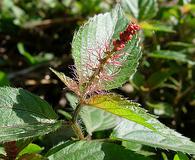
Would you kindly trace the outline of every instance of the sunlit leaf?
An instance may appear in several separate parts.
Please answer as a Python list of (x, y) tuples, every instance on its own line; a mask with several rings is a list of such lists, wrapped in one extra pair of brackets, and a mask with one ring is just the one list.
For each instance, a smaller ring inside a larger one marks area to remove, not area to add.
[(150, 121), (152, 118), (153, 120), (153, 116), (147, 113), (145, 109), (138, 107), (140, 106), (138, 103), (130, 101), (121, 97), (122, 96), (111, 94), (106, 94), (104, 95), (98, 95), (92, 96), (89, 100), (88, 98), (87, 104), (91, 105), (93, 107), (101, 109), (107, 112), (109, 112), (118, 116), (140, 124), (145, 126), (151, 129), (155, 130), (154, 126), (153, 125)]
[[(98, 131), (109, 129), (114, 127), (118, 123), (119, 119), (118, 117), (108, 112), (106, 112), (97, 108), (95, 108), (88, 106), (84, 106), (81, 108), (81, 112), (79, 114), (86, 127), (87, 132), (88, 132), (91, 136), (93, 132)], [(75, 109), (77, 105), (78, 101), (78, 99), (73, 95), (69, 93), (67, 93), (66, 96), (72, 107)]]

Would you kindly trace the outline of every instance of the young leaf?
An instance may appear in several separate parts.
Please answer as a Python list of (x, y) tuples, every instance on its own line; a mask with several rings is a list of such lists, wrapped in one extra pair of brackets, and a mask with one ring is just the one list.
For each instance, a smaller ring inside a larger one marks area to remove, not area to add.
[(168, 149), (176, 151), (179, 151), (191, 154), (195, 154), (195, 143), (191, 142), (189, 139), (170, 129), (161, 123), (157, 120), (153, 118), (153, 121), (151, 118), (151, 124), (153, 124), (156, 129), (155, 131), (133, 122), (123, 119), (114, 130), (111, 136), (112, 139), (116, 139), (130, 141), (146, 145), (153, 147), (156, 147), (164, 149)]
[(110, 143), (101, 142), (95, 141), (78, 141), (64, 148), (59, 148), (61, 149), (48, 157), (49, 160), (115, 160), (113, 159), (121, 160), (125, 160), (129, 159), (136, 160), (150, 160), (150, 158), (139, 155), (118, 145)]
[(57, 121), (57, 116), (50, 105), (45, 101), (41, 99), (37, 96), (25, 90), (8, 87), (1, 87), (0, 90), (0, 138), (1, 136), (0, 142), (3, 142), (17, 140), (25, 138), (38, 136), (40, 135), (44, 135), (52, 131), (57, 129), (61, 124), (61, 123)]
[[(102, 70), (95, 76), (100, 78), (96, 81), (89, 92), (90, 94), (94, 91), (100, 90), (108, 90), (122, 86), (136, 70), (138, 63), (139, 58), (140, 60), (141, 55), (138, 38), (135, 34), (133, 37), (126, 45), (123, 49), (115, 53), (115, 54), (122, 55), (118, 60), (117, 65), (113, 63), (111, 64), (107, 60), (103, 66), (100, 65), (106, 56), (108, 51), (109, 53), (113, 48), (112, 43), (114, 39), (119, 38), (120, 32), (124, 31), (127, 26), (129, 22), (125, 17), (119, 5), (117, 5), (110, 13), (100, 14), (92, 18), (83, 26), (75, 33), (72, 44), (72, 49), (73, 53), (72, 53), (76, 67), (79, 84), (79, 86), (83, 86), (89, 83), (90, 79), (95, 72), (96, 69), (101, 66)], [(112, 82), (108, 79), (112, 79), (116, 83), (110, 83)], [(96, 88), (94, 90), (92, 88)]]
[(111, 113), (123, 118), (130, 120), (145, 126), (153, 130), (155, 130), (154, 126), (153, 125), (150, 121), (153, 117), (153, 116), (145, 112), (147, 111), (139, 107), (139, 104), (122, 98), (118, 95), (110, 94), (106, 94), (104, 95), (96, 95), (87, 100), (87, 104), (93, 107), (95, 107)]
[(70, 90), (74, 92), (78, 95), (80, 95), (80, 92), (77, 82), (70, 78), (65, 75), (64, 73), (60, 72), (57, 71), (51, 68), (49, 69), (65, 84)]

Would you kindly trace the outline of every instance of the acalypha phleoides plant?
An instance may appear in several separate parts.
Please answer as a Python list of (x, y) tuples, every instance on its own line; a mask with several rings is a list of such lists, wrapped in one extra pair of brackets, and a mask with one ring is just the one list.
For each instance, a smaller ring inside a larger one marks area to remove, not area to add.
[[(0, 87), (0, 142), (4, 144), (6, 155), (0, 154), (5, 159), (39, 159), (45, 157), (51, 160), (60, 160), (64, 159), (69, 160), (88, 160), (102, 160), (105, 158), (109, 160), (118, 159), (126, 160), (127, 159), (139, 159), (148, 160), (148, 158), (138, 155), (117, 144), (131, 143), (146, 145), (183, 152), (191, 154), (195, 154), (195, 144), (185, 137), (159, 122), (156, 117), (150, 114), (137, 103), (110, 91), (120, 87), (132, 77), (136, 70), (141, 56), (140, 39), (139, 37), (142, 33), (139, 25), (128, 20), (125, 16), (119, 4), (112, 11), (104, 14), (100, 14), (88, 20), (74, 35), (72, 43), (72, 55), (74, 62), (74, 66), (71, 66), (72, 78), (66, 76), (64, 73), (51, 69), (64, 83), (71, 93), (66, 96), (74, 110), (72, 115), (64, 111), (63, 114), (66, 118), (60, 121), (57, 115), (49, 104), (45, 101), (25, 90), (20, 88), (18, 89), (10, 87)], [(74, 131), (74, 134), (70, 137), (77, 136), (55, 147), (43, 156), (32, 153), (25, 155), (29, 148), (24, 151), (20, 151), (33, 140), (30, 138), (44, 135), (59, 128), (63, 128), (64, 125)], [(94, 140), (93, 132), (112, 128), (110, 136), (102, 140)]]
[[(135, 70), (137, 66), (138, 61), (140, 57), (140, 53), (139, 40), (137, 34), (140, 29), (139, 25), (132, 22), (128, 22), (124, 17), (120, 17), (113, 12), (112, 14), (99, 15), (90, 20), (75, 33), (73, 41), (73, 57), (75, 61), (75, 66), (71, 66), (70, 69), (72, 69), (73, 79), (66, 76), (62, 73), (60, 73), (51, 68), (52, 71), (64, 82), (68, 89), (75, 93), (79, 100), (75, 113), (73, 117), (73, 128), (76, 128), (79, 138), (83, 140), (84, 136), (77, 123), (76, 122), (78, 113), (83, 106), (89, 104), (93, 104), (97, 101), (104, 97), (114, 98), (115, 95), (107, 92), (111, 89), (119, 87), (127, 81)], [(115, 10), (115, 11), (119, 12), (119, 9)]]

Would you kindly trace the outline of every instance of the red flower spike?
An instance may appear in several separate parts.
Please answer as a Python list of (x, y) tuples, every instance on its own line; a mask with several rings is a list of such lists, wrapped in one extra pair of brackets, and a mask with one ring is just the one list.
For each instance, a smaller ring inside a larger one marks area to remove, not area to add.
[(136, 34), (137, 31), (141, 29), (140, 28), (139, 25), (132, 23), (130, 24), (129, 24), (124, 32), (120, 32), (120, 39), (118, 40), (114, 40), (113, 43), (114, 47), (114, 51), (119, 51), (124, 48), (126, 43), (131, 40), (134, 34)]
[(118, 51), (124, 48), (125, 47), (125, 43), (122, 41), (118, 40), (114, 40), (113, 43), (115, 52), (116, 51)]
[(122, 32), (124, 33), (120, 33), (120, 40), (124, 42), (128, 42), (130, 39), (131, 41), (132, 35), (130, 34), (126, 31)]

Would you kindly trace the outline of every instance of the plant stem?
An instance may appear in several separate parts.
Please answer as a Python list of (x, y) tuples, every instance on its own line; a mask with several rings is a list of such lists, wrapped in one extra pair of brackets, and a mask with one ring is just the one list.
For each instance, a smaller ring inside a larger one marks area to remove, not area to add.
[[(91, 86), (95, 80), (99, 77), (100, 72), (104, 69), (104, 67), (107, 62), (113, 55), (114, 51), (113, 50), (111, 51), (106, 52), (106, 57), (99, 60), (100, 63), (98, 68), (96, 68), (94, 72), (90, 78), (88, 79), (90, 79), (85, 87), (85, 90), (86, 92), (90, 86), (91, 88)], [(83, 95), (85, 95), (85, 91), (84, 93)]]
[(83, 140), (84, 138), (83, 132), (82, 131), (80, 127), (77, 122), (76, 122), (72, 124), (72, 127), (79, 140)]
[(80, 140), (85, 138), (84, 137), (82, 130), (77, 122), (78, 115), (82, 107), (81, 103), (79, 103), (74, 112), (72, 120), (72, 127), (75, 133)]
[(79, 103), (76, 108), (73, 115), (72, 122), (75, 123), (77, 121), (78, 115), (81, 109), (82, 105)]

